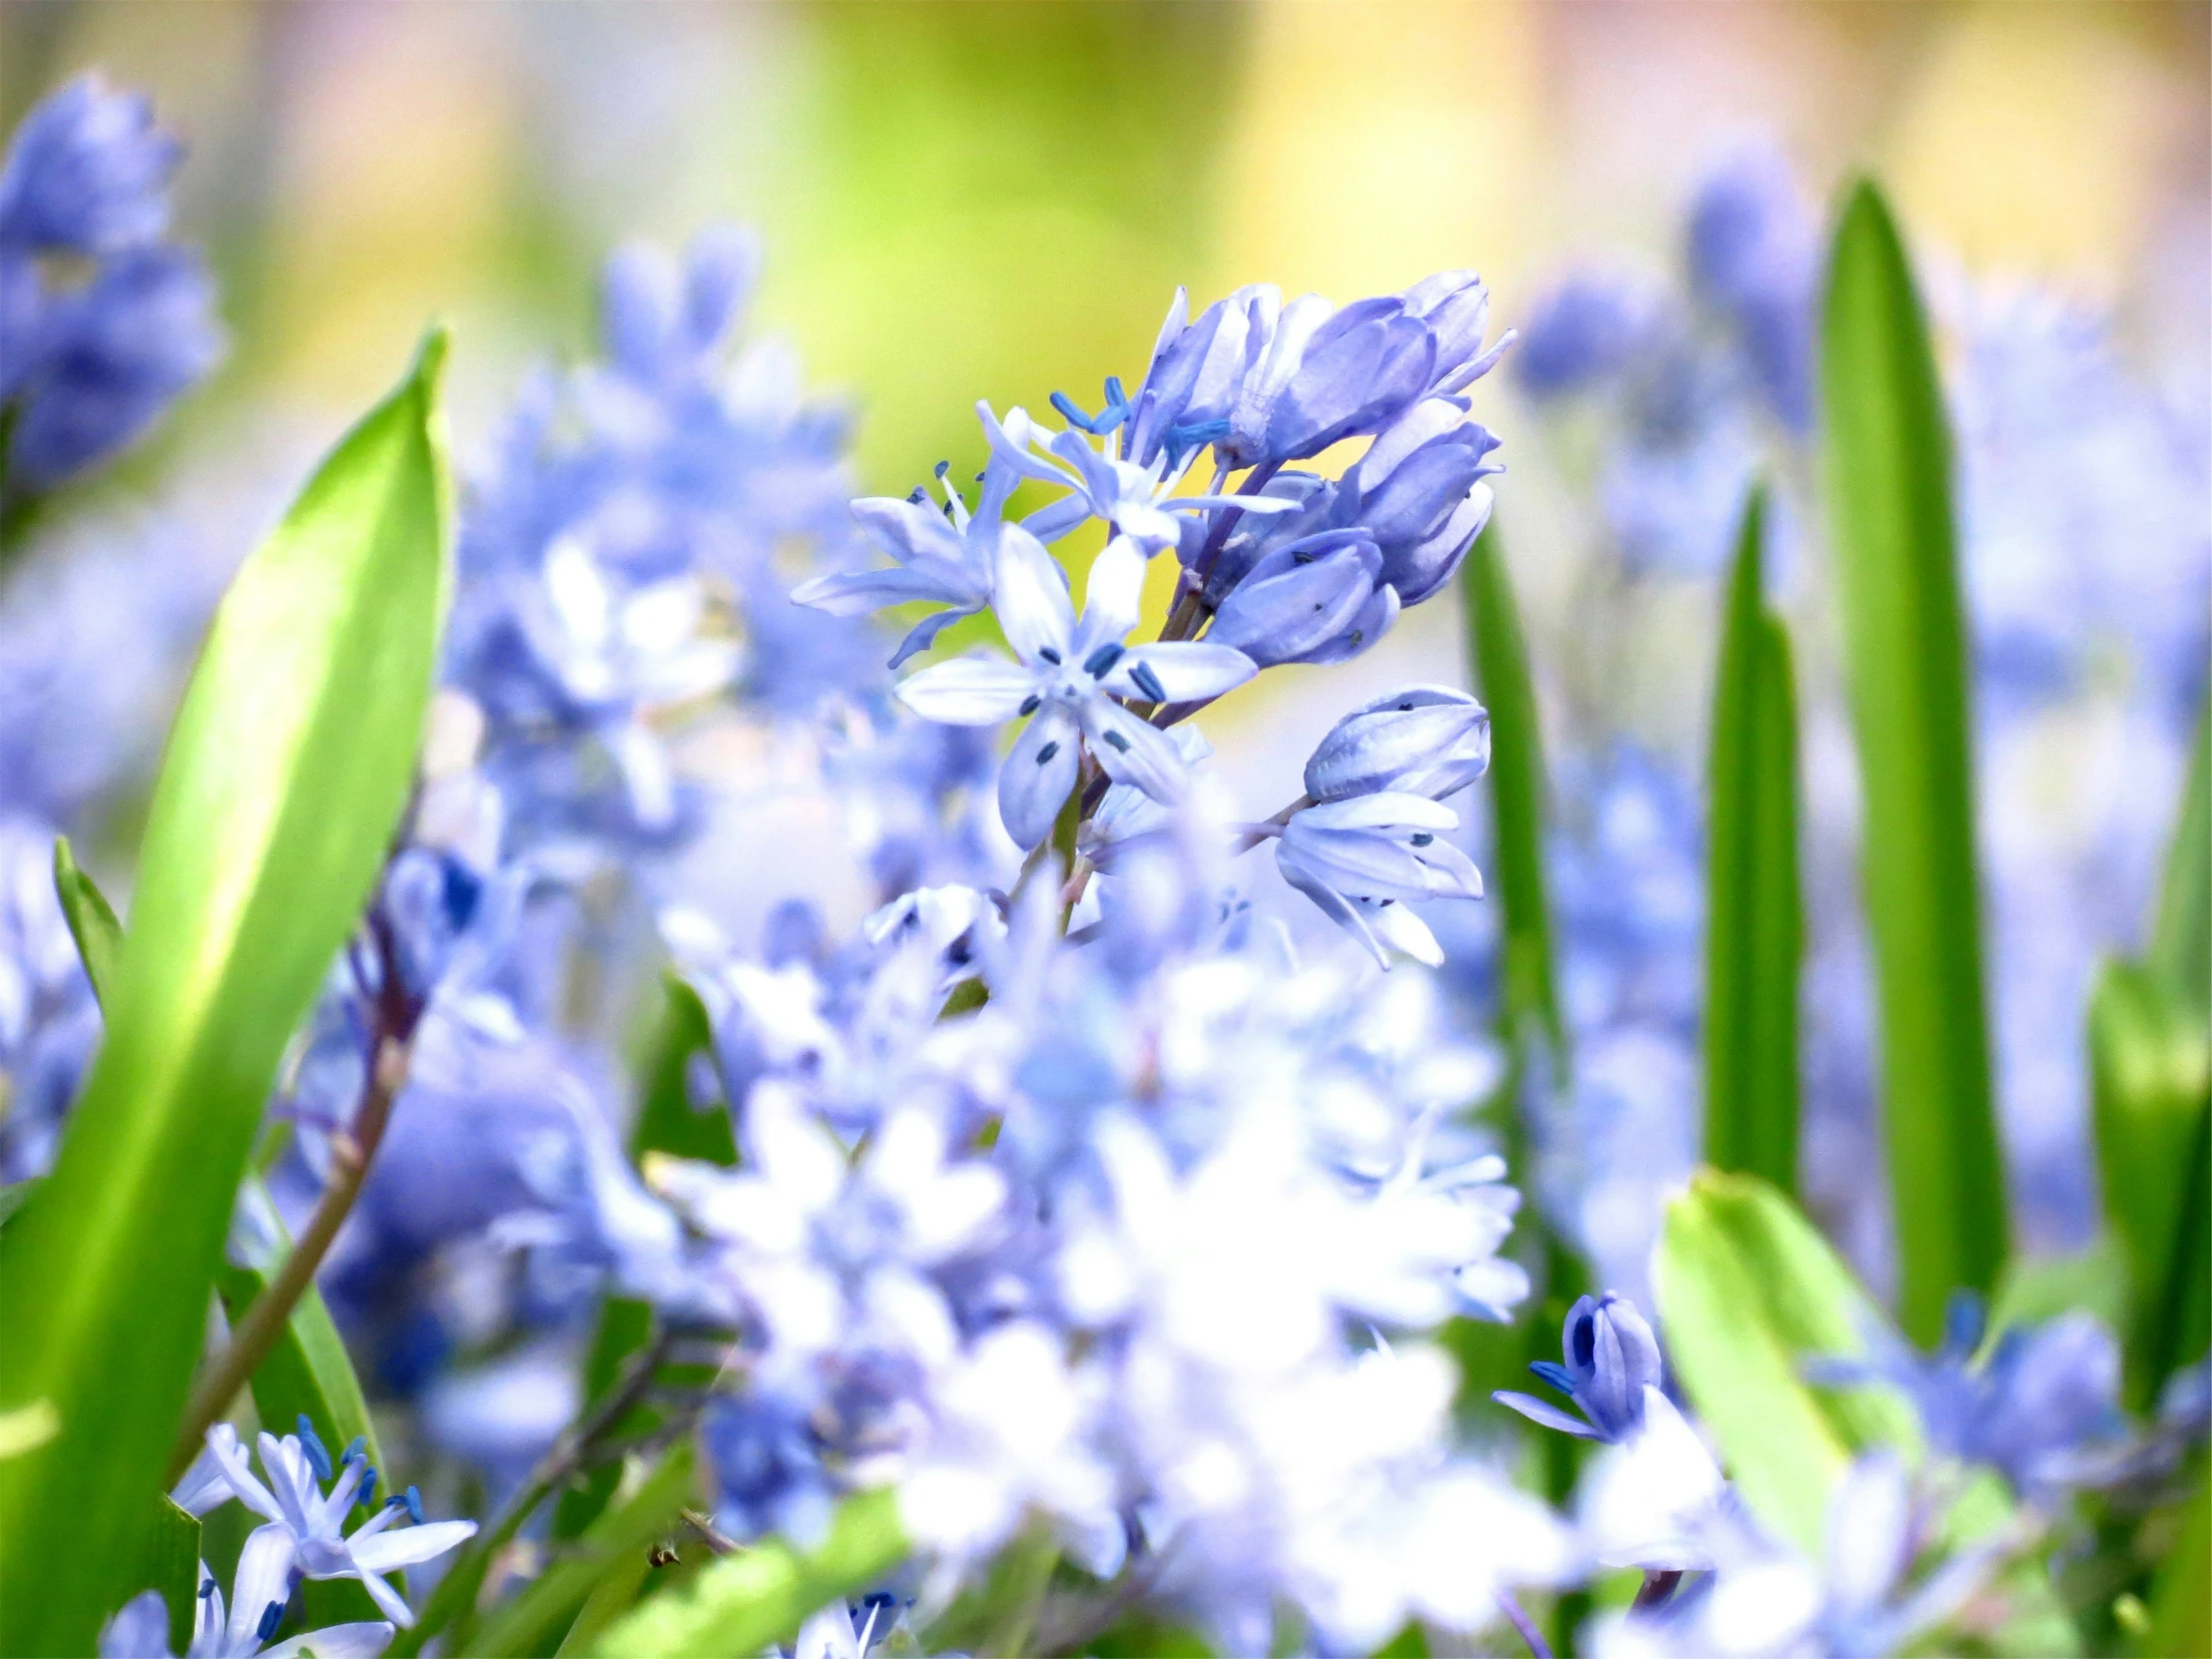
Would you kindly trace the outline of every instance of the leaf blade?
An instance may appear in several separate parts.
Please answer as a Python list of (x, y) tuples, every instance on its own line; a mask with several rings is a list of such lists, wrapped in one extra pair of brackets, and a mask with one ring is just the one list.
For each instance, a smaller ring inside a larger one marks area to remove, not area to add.
[(706, 1567), (687, 1585), (646, 1601), (607, 1630), (593, 1651), (610, 1659), (644, 1659), (672, 1653), (751, 1653), (790, 1639), (807, 1616), (832, 1599), (862, 1588), (897, 1565), (909, 1551), (897, 1515), (895, 1493), (879, 1487), (846, 1500), (837, 1511), (823, 1543), (804, 1554), (777, 1537)]
[(1788, 1196), (1797, 1192), (1798, 1094), (1798, 995), (1804, 925), (1797, 842), (1797, 743), (1794, 681), (1787, 632), (1762, 600), (1760, 573), (1767, 499), (1762, 485), (1746, 500), (1724, 622), (1710, 750), (1710, 813), (1704, 1037), (1706, 1075), (1705, 1160), (1716, 1169), (1757, 1174)]
[(1673, 1368), (1747, 1499), (1772, 1526), (1818, 1559), (1825, 1535), (1830, 1496), (1855, 1451), (1873, 1443), (1911, 1443), (1911, 1417), (1900, 1401), (1862, 1389), (1833, 1394), (1816, 1390), (1803, 1377), (1808, 1360), (1862, 1356), (1874, 1307), (1840, 1259), (1786, 1197), (1756, 1177), (1703, 1170), (1668, 1208), (1654, 1269), (1655, 1293)]
[(0, 1649), (89, 1652), (100, 1621), (115, 1607), (133, 1507), (156, 1488), (200, 1345), (205, 1299), (278, 1056), (367, 895), (405, 797), (428, 695), (447, 586), (448, 497), (436, 386), (443, 336), (432, 334), (407, 379), (337, 444), (276, 530), (246, 563), (218, 611), (171, 737), (146, 831), (131, 925), (115, 969), (106, 1035), (41, 1201), (0, 1237), (0, 1403), (50, 1396), (63, 1418), (60, 1436), (38, 1453), (0, 1465)]
[(57, 896), (97, 1001), (106, 1006), (123, 946), (123, 930), (115, 912), (90, 876), (79, 867), (67, 835), (56, 838), (54, 854), (54, 877)]
[(1834, 241), (1823, 324), (1824, 457), (1851, 704), (1865, 804), (1863, 880), (1876, 968), (1885, 1116), (1901, 1268), (1900, 1317), (1915, 1340), (1933, 1346), (1953, 1288), (1992, 1289), (2009, 1248), (2004, 1180), (1992, 1107), (1973, 821), (1965, 643), (1951, 503), (1949, 445), (1932, 347), (1902, 241), (1878, 188), (1864, 179), (1849, 193)]

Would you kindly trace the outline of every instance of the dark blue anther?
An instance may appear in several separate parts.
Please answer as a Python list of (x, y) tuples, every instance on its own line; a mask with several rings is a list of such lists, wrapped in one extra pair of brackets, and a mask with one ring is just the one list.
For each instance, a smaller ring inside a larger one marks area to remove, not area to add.
[(1017, 712), (1018, 716), (1025, 717), (1034, 714), (1041, 705), (1042, 700), (1040, 696), (1032, 694), (1019, 705)]
[(1164, 687), (1150, 664), (1140, 662), (1132, 672), (1131, 680), (1146, 697), (1155, 703), (1164, 703), (1168, 700)]
[(950, 463), (948, 459), (941, 459), (933, 466), (933, 475), (941, 481), (948, 475), (950, 468)]
[(929, 498), (925, 489), (918, 485), (911, 490), (907, 499), (913, 504), (920, 505), (928, 505)]
[(1062, 662), (1062, 655), (1056, 648), (1048, 647), (1042, 647), (1038, 653), (1040, 659), (1054, 666), (1059, 666)]
[(1431, 832), (1423, 831), (1417, 831), (1410, 838), (1410, 843), (1415, 847), (1425, 847), (1433, 841), (1434, 837)]
[(1095, 431), (1093, 418), (1087, 414), (1062, 391), (1055, 390), (1050, 395), (1051, 404), (1070, 424), (1087, 431)]
[(365, 1461), (366, 1437), (362, 1434), (354, 1437), (347, 1445), (339, 1460), (341, 1464), (351, 1462), (357, 1459)]
[(1039, 752), (1036, 758), (1036, 764), (1042, 766), (1049, 763), (1057, 754), (1060, 747), (1056, 740), (1045, 744)]
[(418, 1525), (423, 1523), (424, 1514), (417, 1486), (410, 1484), (405, 1490), (401, 1500), (412, 1522)]
[(1107, 403), (1110, 408), (1125, 409), (1129, 406), (1123, 380), (1117, 375), (1107, 375), (1104, 384)]
[(1130, 747), (1128, 739), (1118, 732), (1109, 730), (1102, 734), (1102, 740), (1118, 752), (1127, 753)]
[(272, 1601), (265, 1607), (257, 1627), (257, 1641), (265, 1644), (272, 1638), (282, 1621), (285, 1605), (282, 1601)]
[(1083, 667), (1094, 679), (1103, 677), (1125, 653), (1125, 647), (1118, 643), (1110, 642), (1099, 647), (1085, 660)]
[(211, 1576), (201, 1582), (198, 1593), (199, 1599), (204, 1601), (216, 1594), (219, 1586)]
[(363, 1479), (356, 1500), (358, 1504), (368, 1507), (374, 1507), (374, 1494), (380, 1475), (374, 1465), (365, 1465)]
[(326, 1481), (332, 1477), (332, 1464), (328, 1451), (316, 1435), (306, 1414), (302, 1411), (296, 1418), (297, 1433), (302, 1449), (318, 1479)]

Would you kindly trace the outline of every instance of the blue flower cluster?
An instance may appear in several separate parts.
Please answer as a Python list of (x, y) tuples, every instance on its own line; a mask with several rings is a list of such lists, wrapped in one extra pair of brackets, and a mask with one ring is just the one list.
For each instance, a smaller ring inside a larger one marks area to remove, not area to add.
[(149, 101), (87, 76), (47, 98), (23, 122), (0, 165), (0, 505), (41, 493), (128, 446), (213, 365), (222, 348), (211, 284), (197, 256), (165, 240), (169, 219), (168, 184), (182, 151), (155, 126)]

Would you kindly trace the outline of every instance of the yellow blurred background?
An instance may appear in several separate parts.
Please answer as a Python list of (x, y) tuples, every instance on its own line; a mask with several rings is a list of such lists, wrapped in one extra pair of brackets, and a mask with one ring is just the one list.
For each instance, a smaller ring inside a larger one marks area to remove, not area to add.
[(1282, 3), (499, 3), (0, 2), (0, 120), (84, 66), (149, 89), (193, 151), (181, 183), (181, 229), (214, 257), (235, 350), (210, 399), (338, 412), (360, 404), (386, 381), (429, 312), (456, 320), (462, 445), (479, 444), (525, 362), (589, 345), (591, 275), (609, 244), (635, 234), (675, 241), (716, 218), (757, 224), (769, 249), (762, 320), (800, 345), (811, 377), (855, 403), (864, 483), (901, 494), (938, 455), (974, 453), (973, 399), (1039, 404), (1055, 386), (1093, 403), (1103, 373), (1136, 374), (1176, 282), (1203, 298), (1251, 278), (1353, 298), (1454, 265), (1489, 276), (1502, 321), (1579, 253), (1629, 251), (1670, 262), (1685, 189), (1716, 149), (1749, 130), (1772, 132), (1823, 189), (1854, 164), (1883, 170), (1918, 236), (1980, 271), (2026, 275), (2104, 304), (2200, 379), (2206, 371), (2207, 8), (2204, 4), (1900, 4), (1806, 0), (1286, 0)]

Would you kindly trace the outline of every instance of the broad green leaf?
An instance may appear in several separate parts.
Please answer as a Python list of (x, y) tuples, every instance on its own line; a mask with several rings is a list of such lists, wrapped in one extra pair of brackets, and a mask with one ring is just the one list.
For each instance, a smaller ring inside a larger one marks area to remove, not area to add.
[(2134, 963), (2108, 963), (2091, 993), (2089, 1024), (2093, 1117), (2105, 1212), (2121, 1243), (2128, 1269), (2129, 1311), (2122, 1330), (2129, 1403), (2139, 1410), (2149, 1405), (2167, 1375), (2202, 1352), (2207, 1343), (2207, 1257), (2212, 1255), (2207, 1208), (2208, 1123), (2212, 1123), (2212, 1048), (2201, 1011), (2188, 1008), (2160, 976)]
[(1755, 488), (1746, 505), (1724, 621), (1711, 737), (1705, 1014), (1705, 1156), (1712, 1167), (1758, 1175), (1787, 1195), (1796, 1193), (1799, 1103), (1798, 1002), (1803, 926), (1797, 839), (1797, 745), (1794, 683), (1787, 632), (1762, 599), (1761, 570), (1766, 502), (1764, 488)]
[(54, 854), (54, 876), (57, 895), (97, 1001), (105, 1006), (122, 949), (123, 933), (115, 912), (89, 875), (79, 867), (67, 836), (57, 837)]
[(837, 1511), (822, 1544), (803, 1553), (781, 1539), (772, 1539), (706, 1566), (689, 1585), (646, 1600), (604, 1634), (595, 1652), (618, 1659), (654, 1659), (673, 1654), (752, 1654), (774, 1643), (789, 1641), (807, 1616), (833, 1599), (857, 1592), (895, 1567), (908, 1553), (892, 1490), (879, 1488), (847, 1500)]
[[(601, 1515), (572, 1547), (515, 1596), (495, 1609), (475, 1635), (460, 1650), (487, 1659), (551, 1651), (603, 1577), (626, 1567), (628, 1556), (641, 1553), (674, 1528), (693, 1493), (694, 1463), (689, 1440), (679, 1442), (630, 1497)], [(673, 1654), (706, 1651), (700, 1647), (669, 1647), (660, 1651)], [(732, 1647), (730, 1653), (750, 1653), (754, 1649)]]
[[(587, 1411), (597, 1404), (618, 1380), (631, 1356), (643, 1350), (652, 1339), (654, 1326), (652, 1306), (641, 1300), (609, 1295), (602, 1299), (598, 1322), (584, 1368), (584, 1398)], [(618, 1464), (610, 1464), (586, 1474), (565, 1490), (556, 1503), (552, 1528), (555, 1539), (579, 1537), (600, 1514), (614, 1494), (622, 1473)], [(615, 1430), (626, 1435), (659, 1420), (659, 1413), (643, 1406)]]
[(447, 583), (448, 493), (436, 389), (445, 343), (433, 333), (406, 381), (338, 444), (274, 534), (244, 566), (219, 609), (172, 733), (144, 836), (130, 928), (114, 972), (105, 1037), (40, 1201), (0, 1238), (0, 1408), (47, 1396), (61, 1413), (62, 1433), (48, 1447), (0, 1465), (0, 1652), (86, 1652), (120, 1595), (140, 1504), (158, 1487), (204, 1334), (207, 1303), (241, 1177), (281, 1052), (368, 896), (405, 799), (428, 697)]
[(1549, 1038), (1555, 1063), (1563, 1062), (1565, 1043), (1555, 984), (1543, 862), (1545, 788), (1538, 714), (1524, 638), (1494, 518), (1474, 543), (1462, 566), (1462, 603), (1473, 678), (1491, 721), (1491, 754), (1488, 776), (1494, 827), (1492, 849), (1494, 885), (1503, 918), (1507, 1016), (1518, 1028), (1532, 1023)]
[(2190, 770), (2164, 875), (2148, 958), (2149, 965), (2169, 981), (2201, 1016), (2212, 1006), (2212, 688), (2208, 688), (2206, 709), (2201, 711)]
[(1824, 460), (1848, 680), (1864, 802), (1863, 879), (1877, 977), (1884, 1106), (1900, 1263), (1900, 1315), (1907, 1331), (1925, 1346), (1939, 1338), (1945, 1302), (1959, 1286), (1989, 1292), (2008, 1252), (2006, 1195), (1992, 1108), (1973, 822), (1965, 641), (1956, 561), (1948, 437), (1928, 331), (1900, 236), (1878, 189), (1864, 179), (1851, 190), (1835, 237), (1823, 327)]
[(1817, 1391), (1804, 1378), (1809, 1361), (1862, 1356), (1877, 1314), (1868, 1297), (1817, 1231), (1780, 1192), (1754, 1177), (1701, 1170), (1668, 1209), (1654, 1271), (1655, 1293), (1674, 1372), (1748, 1502), (1776, 1530), (1819, 1559), (1832, 1491), (1855, 1452), (1874, 1443), (1912, 1444), (1911, 1414), (1900, 1400), (1877, 1390)]
[(35, 1191), (44, 1184), (43, 1178), (33, 1177), (0, 1188), (0, 1229), (4, 1229), (23, 1208)]
[(202, 1522), (163, 1495), (156, 1496), (142, 1514), (138, 1549), (118, 1605), (148, 1588), (163, 1594), (173, 1649), (182, 1653), (190, 1643), (196, 1619), (202, 1548)]
[(919, 1634), (922, 1651), (929, 1653), (968, 1652), (990, 1654), (1025, 1652), (1061, 1552), (1050, 1526), (1034, 1522), (1001, 1549), (981, 1578), (968, 1586)]
[(50, 1400), (38, 1399), (0, 1414), (0, 1460), (22, 1455), (52, 1440), (59, 1433), (60, 1419)]

